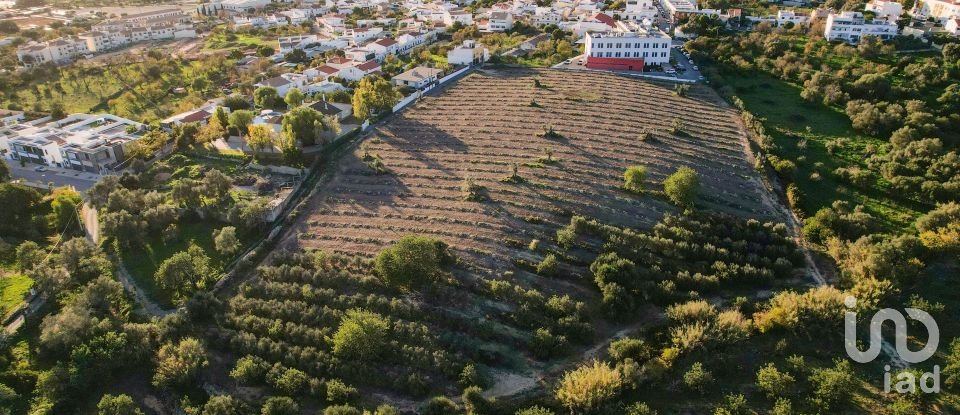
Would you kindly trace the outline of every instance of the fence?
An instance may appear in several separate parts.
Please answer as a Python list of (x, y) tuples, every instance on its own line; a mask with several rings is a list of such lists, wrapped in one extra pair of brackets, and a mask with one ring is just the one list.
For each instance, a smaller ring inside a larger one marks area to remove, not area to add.
[(398, 102), (393, 108), (393, 112), (397, 112), (414, 102), (427, 92), (438, 86), (457, 78), (458, 77), (471, 69), (471, 66), (467, 66), (448, 75), (440, 79), (435, 83), (406, 97)]

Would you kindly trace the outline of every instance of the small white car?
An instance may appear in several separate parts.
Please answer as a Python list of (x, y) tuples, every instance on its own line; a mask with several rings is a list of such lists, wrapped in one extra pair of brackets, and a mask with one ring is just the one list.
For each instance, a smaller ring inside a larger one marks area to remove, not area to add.
[(693, 69), (697, 71), (699, 71), (699, 67), (695, 65), (694, 67), (693, 65)]
[(563, 61), (563, 64), (569, 65), (571, 62), (572, 61), (568, 59), (568, 60)]
[(35, 168), (34, 167), (34, 171), (39, 172), (46, 172), (48, 169), (44, 166), (39, 166)]
[(578, 65), (582, 65), (584, 64), (584, 60), (580, 59), (581, 60), (577, 60), (576, 63)]

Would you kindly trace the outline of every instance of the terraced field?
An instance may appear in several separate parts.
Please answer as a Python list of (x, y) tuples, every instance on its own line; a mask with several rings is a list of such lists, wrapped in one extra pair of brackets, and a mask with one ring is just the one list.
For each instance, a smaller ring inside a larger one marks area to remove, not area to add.
[[(677, 210), (662, 196), (662, 181), (682, 165), (699, 172), (703, 189), (696, 208), (700, 211), (731, 213), (745, 218), (774, 219), (774, 211), (744, 149), (746, 138), (735, 113), (721, 105), (710, 90), (693, 88), (683, 98), (674, 94), (673, 87), (606, 74), (549, 70), (485, 70), (470, 76), (383, 123), (351, 153), (339, 159), (332, 178), (324, 184), (274, 255), (229, 303), (225, 327), (217, 332), (216, 344), (229, 345), (233, 358), (302, 371), (317, 380), (340, 379), (361, 389), (367, 405), (389, 402), (409, 411), (430, 394), (456, 395), (466, 370), (476, 364), (489, 378), (481, 383), (490, 396), (507, 396), (534, 389), (550, 390), (549, 379), (578, 362), (597, 356), (612, 339), (656, 323), (662, 317), (657, 305), (642, 299), (621, 319), (604, 318), (600, 293), (588, 266), (607, 244), (600, 223), (647, 230)], [(400, 238), (415, 233), (445, 241), (458, 262), (420, 291), (404, 292), (375, 277), (371, 257)], [(378, 313), (389, 327), (390, 351), (372, 360), (343, 359), (330, 341), (352, 309)], [(662, 268), (655, 279), (676, 280), (679, 288), (711, 290), (679, 277), (720, 272), (706, 256), (691, 273)], [(623, 190), (623, 171), (633, 164), (648, 168), (647, 191), (641, 196)], [(724, 233), (710, 244), (726, 253), (765, 247)], [(669, 242), (661, 253), (651, 245), (650, 258), (692, 256)], [(558, 229), (575, 229), (577, 241), (562, 247), (556, 242)], [(675, 229), (668, 225), (649, 241), (668, 242)], [(759, 268), (735, 266), (736, 273), (769, 268), (770, 263), (758, 263)], [(725, 260), (738, 261), (759, 256), (738, 253)], [(670, 134), (677, 119), (684, 125), (679, 134)], [(276, 384), (269, 374), (254, 384)], [(661, 265), (693, 262), (671, 259)]]
[[(311, 212), (295, 233), (299, 247), (370, 256), (405, 234), (426, 234), (446, 241), (480, 270), (508, 271), (514, 259), (527, 257), (526, 246), (533, 239), (547, 240), (575, 214), (622, 226), (642, 227), (654, 225), (664, 214), (677, 210), (661, 197), (633, 195), (622, 190), (624, 168), (638, 164), (647, 167), (649, 188), (660, 189), (660, 182), (682, 165), (698, 171), (704, 191), (697, 208), (768, 219), (773, 212), (744, 148), (745, 134), (734, 111), (724, 107), (709, 89), (695, 87), (683, 97), (675, 96), (672, 87), (608, 74), (547, 70), (484, 71), (470, 76), (435, 97), (428, 97), (376, 130), (352, 155), (340, 161), (336, 177), (313, 203)], [(466, 177), (486, 189), (487, 201), (465, 201), (461, 189)], [(378, 175), (363, 159), (364, 155), (381, 157), (388, 173)], [(502, 182), (516, 164), (522, 183)], [(686, 134), (676, 135), (669, 132), (676, 119), (683, 123)], [(560, 137), (544, 138), (544, 130), (551, 127)], [(641, 130), (652, 131), (653, 139), (641, 140)], [(553, 163), (543, 161), (550, 152)]]

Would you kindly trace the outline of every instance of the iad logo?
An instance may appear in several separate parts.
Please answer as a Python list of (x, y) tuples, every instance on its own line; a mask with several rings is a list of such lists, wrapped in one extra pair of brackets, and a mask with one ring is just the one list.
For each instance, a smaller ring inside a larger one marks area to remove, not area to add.
[[(893, 309), (881, 309), (871, 319), (869, 331), (869, 345), (866, 351), (859, 350), (857, 343), (857, 311), (845, 311), (845, 349), (850, 358), (859, 363), (870, 363), (878, 357), (884, 346), (882, 335), (882, 326), (885, 321), (892, 321), (895, 327), (895, 345), (896, 353), (902, 361), (909, 363), (919, 363), (927, 360), (936, 352), (939, 342), (939, 326), (930, 314), (922, 310), (906, 307), (906, 312), (909, 317), (922, 323), (928, 332), (929, 339), (923, 348), (918, 351), (911, 351), (907, 345), (908, 336), (907, 332), (908, 328), (906, 319), (902, 313)], [(899, 393), (915, 392), (918, 386), (918, 381), (913, 373), (904, 371), (896, 375), (896, 384), (891, 388), (891, 367), (887, 364), (884, 368), (884, 391), (889, 392), (893, 389)], [(933, 372), (924, 373), (919, 379), (919, 388), (925, 393), (936, 393), (940, 391), (940, 368), (935, 364)], [(848, 309), (854, 310), (856, 306), (856, 299), (849, 295), (844, 302)]]

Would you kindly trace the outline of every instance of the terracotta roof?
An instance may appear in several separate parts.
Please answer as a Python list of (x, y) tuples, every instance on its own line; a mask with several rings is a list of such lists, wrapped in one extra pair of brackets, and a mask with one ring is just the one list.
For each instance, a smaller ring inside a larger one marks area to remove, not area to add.
[(616, 23), (614, 19), (610, 16), (603, 13), (597, 13), (592, 16), (592, 18), (611, 27), (616, 27)]
[(208, 119), (212, 114), (204, 110), (201, 110), (188, 115), (181, 119), (181, 123), (186, 123), (197, 122)]
[(329, 64), (347, 64), (353, 61), (350, 60), (345, 58), (336, 57), (331, 59), (330, 59), (326, 62)]
[(381, 46), (388, 47), (399, 43), (397, 41), (391, 38), (384, 38), (373, 42)]
[(339, 70), (328, 65), (322, 65), (316, 68), (317, 71), (330, 75), (335, 74), (340, 71)]
[(358, 70), (359, 69), (365, 72), (367, 72), (375, 69), (380, 67), (380, 65), (377, 61), (373, 60), (369, 60), (369, 61), (363, 63), (356, 66)]

